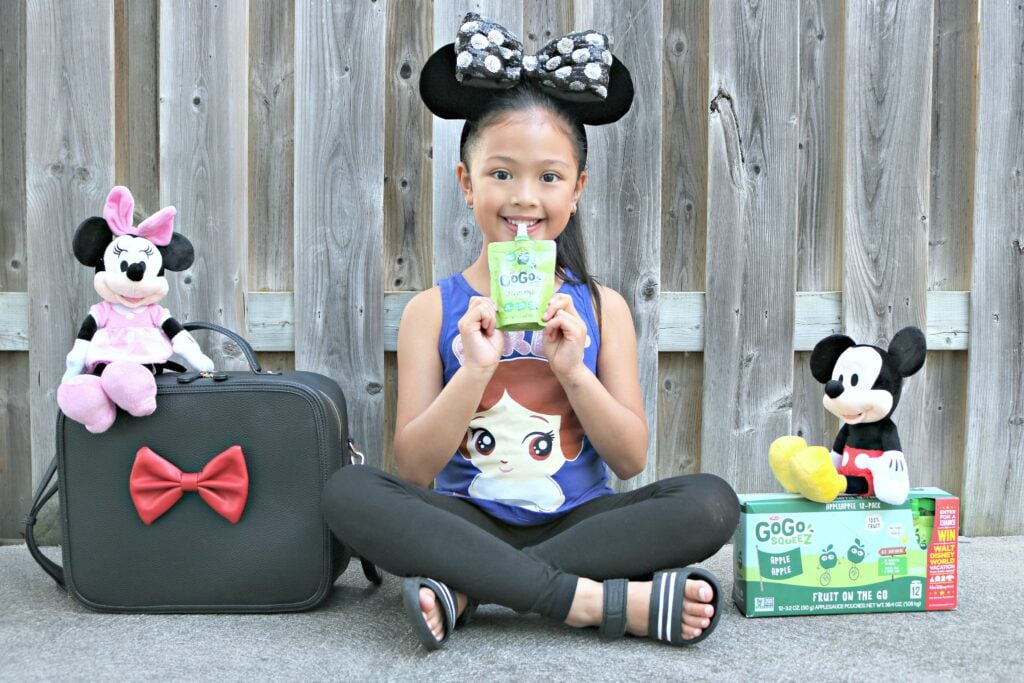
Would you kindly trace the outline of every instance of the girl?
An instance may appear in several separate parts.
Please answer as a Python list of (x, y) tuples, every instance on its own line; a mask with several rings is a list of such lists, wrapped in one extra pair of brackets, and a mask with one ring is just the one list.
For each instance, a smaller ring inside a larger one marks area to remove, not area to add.
[[(649, 435), (639, 386), (635, 333), (629, 309), (621, 295), (596, 283), (586, 267), (576, 210), (587, 180), (585, 124), (599, 125), (620, 119), (630, 107), (634, 90), (627, 70), (608, 51), (608, 37), (590, 30), (551, 42), (537, 57), (523, 57), (519, 40), (498, 25), (471, 13), (460, 28), (458, 42), (438, 50), (424, 66), (419, 89), (426, 104), (438, 117), (465, 118), (456, 177), (483, 235), (483, 252), (469, 267), (413, 298), (403, 313), (398, 342), (399, 391), (394, 445), (399, 478), (368, 467), (343, 467), (326, 485), (323, 508), (332, 530), (359, 555), (402, 577), (404, 607), (424, 647), (438, 649), (457, 625), (467, 624), (479, 601), (552, 617), (574, 627), (599, 626), (602, 636), (617, 637), (627, 632), (676, 644), (696, 643), (710, 633), (719, 618), (723, 595), (710, 572), (687, 566), (713, 555), (731, 536), (739, 519), (736, 495), (724, 480), (704, 474), (672, 478), (626, 493), (613, 493), (606, 469), (626, 480), (644, 469)], [(486, 245), (513, 239), (521, 225), (535, 239), (552, 239), (557, 243), (556, 291), (543, 315), (544, 331), (506, 334), (496, 329)]]

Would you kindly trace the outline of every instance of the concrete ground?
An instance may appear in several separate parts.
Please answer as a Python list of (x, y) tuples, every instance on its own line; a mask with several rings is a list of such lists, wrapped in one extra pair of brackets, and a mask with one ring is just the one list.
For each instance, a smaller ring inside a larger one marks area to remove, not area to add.
[[(99, 614), (86, 609), (62, 591), (35, 564), (24, 546), (0, 546), (0, 681), (71, 680), (300, 680), (381, 681), (516, 680), (605, 680), (814, 681), (885, 679), (1016, 681), (1024, 679), (1024, 587), (1019, 576), (1024, 560), (1024, 537), (961, 539), (959, 607), (949, 612), (869, 614), (747, 619), (729, 602), (714, 634), (698, 646), (675, 648), (635, 637), (604, 642), (591, 630), (576, 630), (536, 617), (524, 617), (497, 606), (482, 606), (472, 624), (454, 633), (444, 649), (428, 655), (417, 645), (401, 609), (398, 579), (388, 576), (380, 589), (369, 588), (356, 563), (339, 579), (330, 600), (313, 612), (279, 615), (194, 615), (172, 616)], [(726, 593), (732, 593), (731, 545), (704, 564), (720, 578)]]

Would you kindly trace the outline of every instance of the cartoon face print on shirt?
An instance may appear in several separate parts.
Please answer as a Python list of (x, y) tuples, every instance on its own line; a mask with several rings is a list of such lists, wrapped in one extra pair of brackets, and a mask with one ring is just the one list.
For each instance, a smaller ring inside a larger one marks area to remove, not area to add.
[(470, 423), (459, 451), (481, 471), (469, 487), (470, 496), (543, 511), (554, 511), (564, 503), (564, 493), (552, 476), (568, 461), (575, 460), (582, 450), (583, 431), (560, 385), (544, 360), (529, 358), (501, 362), (484, 394), (478, 409)]

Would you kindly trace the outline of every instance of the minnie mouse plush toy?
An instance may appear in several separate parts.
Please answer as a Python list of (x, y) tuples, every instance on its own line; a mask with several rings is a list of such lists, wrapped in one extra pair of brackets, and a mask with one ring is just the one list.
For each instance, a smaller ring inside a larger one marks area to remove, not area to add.
[(203, 353), (192, 336), (158, 303), (168, 292), (165, 270), (180, 271), (189, 267), (195, 258), (192, 245), (186, 237), (173, 233), (174, 207), (166, 207), (133, 228), (134, 199), (126, 187), (116, 186), (110, 191), (101, 217), (92, 217), (79, 224), (73, 239), (73, 252), (80, 263), (95, 268), (94, 287), (104, 301), (92, 306), (66, 359), (67, 368), (57, 392), (57, 403), (66, 416), (81, 423), (92, 433), (103, 433), (114, 423), (117, 406), (134, 416), (147, 416), (156, 410), (156, 386), (154, 375), (175, 352), (198, 371), (213, 371), (213, 361)]

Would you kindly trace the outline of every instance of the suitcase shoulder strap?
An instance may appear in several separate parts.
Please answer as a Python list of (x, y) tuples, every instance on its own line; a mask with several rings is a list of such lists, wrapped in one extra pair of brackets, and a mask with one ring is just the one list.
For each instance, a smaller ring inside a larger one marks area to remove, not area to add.
[(55, 479), (57, 468), (57, 458), (54, 456), (35, 493), (32, 505), (29, 512), (24, 519), (26, 543), (30, 553), (36, 561), (55, 581), (62, 588), (66, 589), (63, 567), (44, 555), (39, 548), (34, 535), (34, 530), (39, 512), (58, 490), (58, 483)]

